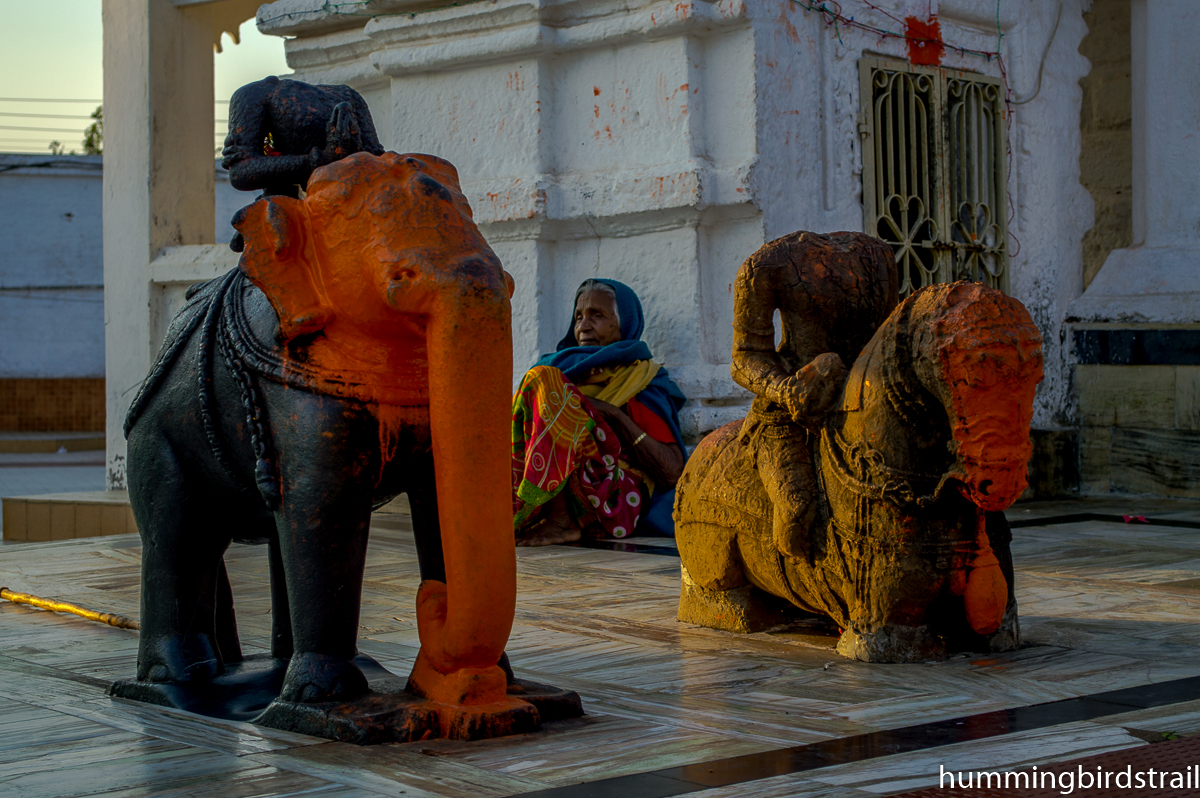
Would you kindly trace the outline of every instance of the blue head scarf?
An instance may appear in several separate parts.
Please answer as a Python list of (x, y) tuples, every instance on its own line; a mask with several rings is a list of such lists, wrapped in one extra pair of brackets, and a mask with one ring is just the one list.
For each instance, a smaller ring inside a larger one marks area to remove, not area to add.
[[(598, 368), (627, 365), (636, 361), (653, 359), (648, 346), (640, 338), (644, 330), (644, 314), (639, 298), (629, 286), (613, 279), (597, 279), (599, 283), (610, 286), (615, 292), (622, 339), (607, 346), (576, 346), (573, 318), (566, 333), (558, 344), (556, 352), (541, 356), (535, 365), (559, 368), (568, 380), (576, 381)], [(653, 381), (635, 398), (666, 422), (677, 444), (686, 455), (678, 414), (685, 400), (683, 393), (671, 378), (665, 368), (660, 368)], [(647, 530), (673, 537), (671, 518), (674, 489), (667, 491), (660, 491), (654, 495), (639, 527), (650, 526)]]

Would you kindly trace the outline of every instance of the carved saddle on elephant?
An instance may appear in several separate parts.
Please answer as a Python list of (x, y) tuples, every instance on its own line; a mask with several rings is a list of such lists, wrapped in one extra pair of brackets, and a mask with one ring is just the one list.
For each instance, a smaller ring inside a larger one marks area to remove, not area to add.
[(821, 491), (821, 509), (808, 559), (782, 553), (772, 539), (773, 507), (739, 433), (740, 421), (708, 435), (694, 451), (677, 488), (675, 519), (683, 570), (679, 620), (740, 632), (757, 631), (788, 620), (784, 605), (831, 618), (842, 631), (838, 652), (867, 661), (921, 661), (959, 650), (1006, 650), (1020, 643), (1007, 525), (1001, 512), (1024, 491), (1033, 395), (1041, 376), (1040, 337), (1027, 312), (1018, 301), (977, 283), (934, 285), (913, 294), (895, 309), (856, 359), (839, 400), (812, 437), (812, 455)]
[(130, 407), (123, 427), (127, 435), (190, 341), (197, 339), (197, 358), (193, 365), (202, 427), (213, 454), (228, 474), (232, 474), (231, 455), (217, 433), (216, 400), (212, 379), (214, 363), (218, 363), (236, 378), (255, 457), (257, 488), (269, 509), (278, 506), (280, 490), (265, 408), (260, 398), (259, 381), (264, 379), (289, 388), (370, 404), (390, 406), (421, 406), (429, 402), (422, 357), (406, 362), (385, 381), (374, 369), (332, 369), (312, 365), (281, 346), (281, 326), (267, 296), (238, 268), (223, 275), (189, 288), (184, 305), (171, 322), (155, 362)]

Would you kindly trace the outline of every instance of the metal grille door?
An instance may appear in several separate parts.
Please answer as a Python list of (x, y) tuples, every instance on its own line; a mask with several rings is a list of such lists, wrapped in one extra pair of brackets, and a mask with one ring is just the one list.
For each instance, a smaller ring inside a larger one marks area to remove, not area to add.
[(967, 279), (1008, 291), (1005, 174), (1005, 114), (1001, 82), (988, 76), (865, 57), (859, 62), (862, 105), (859, 128), (863, 141), (864, 230), (892, 245), (900, 272), (901, 297), (931, 283)]

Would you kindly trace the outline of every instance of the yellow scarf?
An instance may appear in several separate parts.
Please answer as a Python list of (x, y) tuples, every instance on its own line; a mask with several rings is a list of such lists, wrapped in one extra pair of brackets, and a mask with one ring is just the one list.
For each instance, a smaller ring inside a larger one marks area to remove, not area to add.
[(580, 392), (589, 397), (601, 400), (620, 408), (647, 387), (657, 374), (662, 366), (650, 360), (640, 360), (626, 365), (614, 366), (595, 370), (578, 385)]

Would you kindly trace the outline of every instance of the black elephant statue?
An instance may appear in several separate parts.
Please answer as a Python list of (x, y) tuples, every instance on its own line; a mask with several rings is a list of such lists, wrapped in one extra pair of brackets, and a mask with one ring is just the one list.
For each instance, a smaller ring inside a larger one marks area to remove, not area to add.
[[(130, 499), (143, 543), (141, 632), (136, 679), (114, 684), (113, 694), (195, 709), (248, 700), (236, 673), (245, 671), (223, 555), (232, 541), (269, 543), (273, 617), (266, 692), (275, 702), (248, 708), (264, 724), (361, 742), (401, 741), (431, 735), (463, 739), (529, 730), (547, 717), (581, 714), (577, 695), (515, 681), (502, 653), (513, 622), (516, 586), (508, 438), (511, 379), (510, 278), (476, 227), (453, 166), (434, 156), (356, 153), (314, 171), (304, 199), (269, 195), (239, 212), (233, 223), (246, 242), (238, 269), (195, 288), (170, 327), (161, 351), (127, 418)], [(355, 646), (371, 510), (402, 493), (410, 500), (422, 581), (416, 598), (421, 650), (404, 690), (371, 691)]]

